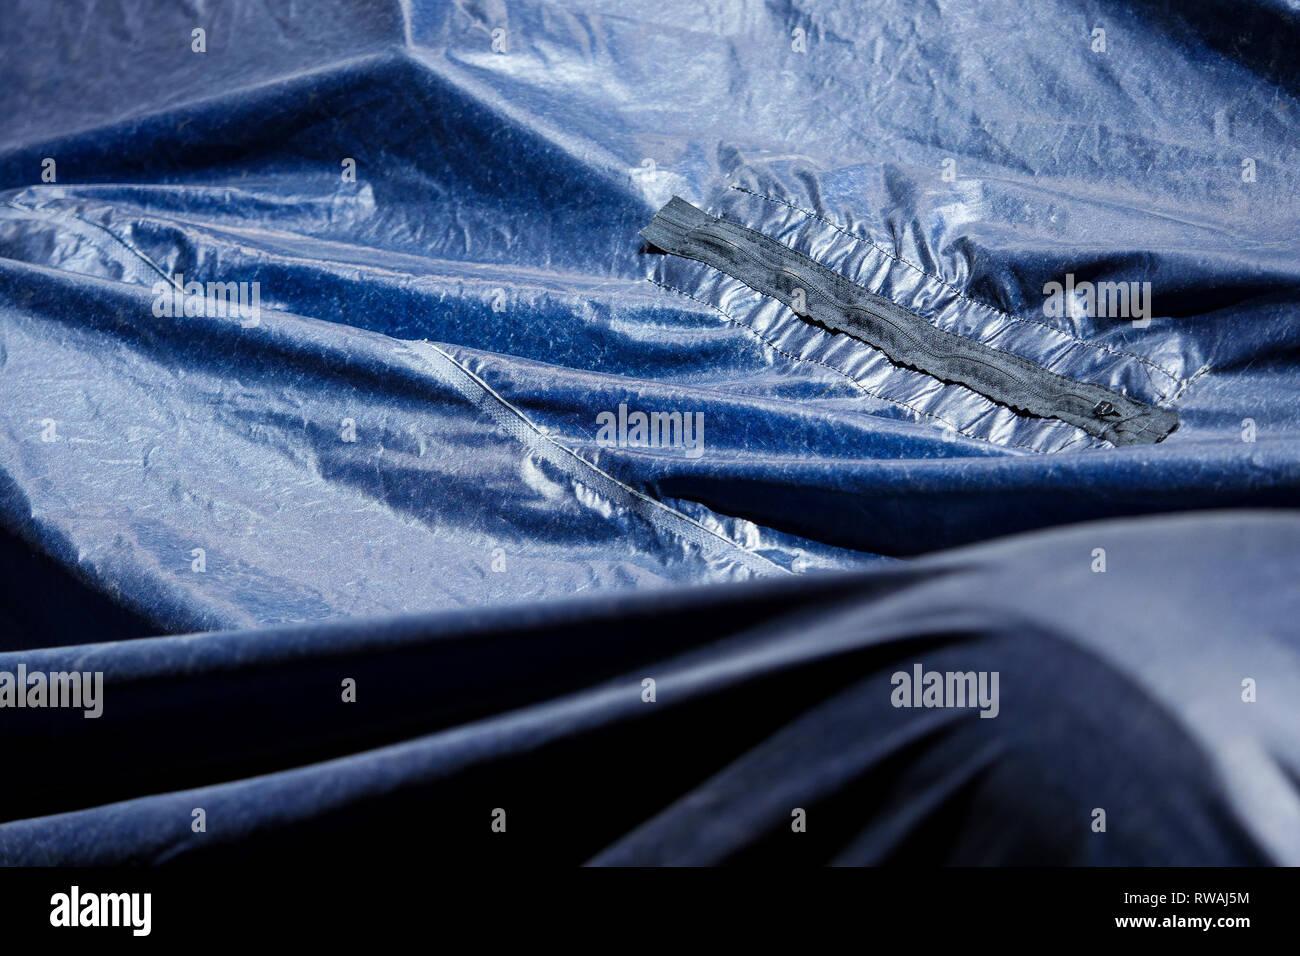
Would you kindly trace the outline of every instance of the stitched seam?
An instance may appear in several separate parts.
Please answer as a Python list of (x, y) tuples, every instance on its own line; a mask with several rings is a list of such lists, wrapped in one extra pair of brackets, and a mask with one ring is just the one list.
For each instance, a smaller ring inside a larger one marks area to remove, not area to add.
[(1211, 370), (1211, 365), (1207, 363), (1197, 370), (1193, 375), (1183, 382), (1182, 386), (1177, 391), (1169, 400), (1171, 405), (1175, 402), (1180, 401), (1190, 389), (1192, 385)]
[(853, 241), (864, 244), (893, 260), (918, 272), (923, 276), (936, 282), (959, 298), (977, 307), (984, 308), (1013, 322), (1036, 325), (1063, 336), (1078, 344), (1117, 356), (1126, 356), (1168, 376), (1180, 386), (1184, 380), (1174, 373), (1135, 353), (1113, 349), (1107, 346), (1082, 339), (1065, 330), (1040, 321), (1014, 316), (992, 305), (973, 299), (940, 277), (927, 272), (922, 268), (880, 246), (872, 240), (855, 235), (836, 223), (812, 211), (785, 200), (765, 195), (733, 183), (727, 187), (773, 203), (781, 204), (822, 222)]
[[(635, 498), (661, 510), (746, 556), (746, 562), (752, 560), (788, 574), (792, 572), (758, 553), (747, 549), (699, 521), (620, 481), (542, 431), (519, 409), (494, 390), (484, 381), (433, 343), (425, 342), (424, 345), (438, 353), (502, 407), (510, 411), (539, 438), (547, 442), (609, 483)], [(141, 259), (175, 286), (175, 281), (142, 252), (104, 227), (67, 212), (29, 208), (5, 199), (5, 204), (32, 214), (72, 219), (103, 232)], [(698, 545), (703, 545), (695, 536), (678, 532), (684, 538)], [(659, 524), (643, 512), (643, 516), (654, 524)]]
[[(787, 574), (794, 573), (755, 551), (746, 548), (696, 519), (626, 484), (583, 457), (545, 432), (523, 411), (495, 390), (484, 380), (435, 343), (424, 340), (406, 343), (409, 351), (428, 363), (428, 356), (420, 354), (419, 347), (435, 352), (475, 387), (478, 395), (492, 402), (494, 407), (513, 421), (520, 433), (513, 436), (525, 446), (538, 453), (545, 453), (541, 445), (549, 445), (595, 475), (586, 479), (602, 493), (610, 496), (611, 487), (650, 507), (649, 509), (632, 507), (637, 514), (656, 527), (673, 531), (682, 538), (701, 548), (706, 547), (706, 542), (723, 544), (742, 555), (741, 562), (753, 572), (755, 565), (762, 565)], [(670, 528), (651, 516), (657, 508), (669, 517), (685, 524), (688, 529)], [(571, 472), (570, 477), (583, 480)], [(556, 463), (553, 455), (548, 455), (552, 462)], [(489, 417), (496, 418), (490, 411)]]
[(83, 218), (76, 214), (62, 210), (30, 207), (8, 200), (3, 200), (6, 205), (39, 218), (71, 220), (101, 232), (136, 256), (176, 288), (180, 288), (173, 277), (165, 272), (145, 254), (129, 242), (102, 225)]
[[(649, 278), (652, 284), (687, 298), (719, 313), (727, 321), (739, 327), (774, 351), (794, 362), (818, 365), (840, 375), (854, 387), (871, 397), (901, 407), (918, 415), (933, 419), (951, 427), (958, 433), (968, 438), (1000, 448), (1012, 446), (1037, 454), (1050, 454), (1045, 451), (1016, 442), (997, 442), (968, 432), (942, 416), (916, 408), (906, 402), (876, 393), (864, 386), (850, 374), (842, 369), (816, 359), (794, 355), (782, 349), (751, 326), (736, 318), (718, 306), (698, 298), (680, 289)], [(996, 404), (989, 402), (996, 409)]]

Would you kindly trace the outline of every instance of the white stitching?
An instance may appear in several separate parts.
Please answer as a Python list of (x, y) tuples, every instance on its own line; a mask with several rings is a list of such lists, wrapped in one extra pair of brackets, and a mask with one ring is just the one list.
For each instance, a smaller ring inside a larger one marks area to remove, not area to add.
[(1180, 401), (1194, 383), (1211, 370), (1211, 365), (1207, 363), (1200, 368), (1190, 377), (1182, 383), (1182, 385), (1169, 400), (1171, 405), (1175, 402)]

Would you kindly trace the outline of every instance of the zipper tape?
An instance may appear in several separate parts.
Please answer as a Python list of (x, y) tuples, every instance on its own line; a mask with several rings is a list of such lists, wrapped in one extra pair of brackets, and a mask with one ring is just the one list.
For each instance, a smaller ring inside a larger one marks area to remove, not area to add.
[(893, 363), (919, 371), (947, 383), (962, 385), (1025, 415), (1062, 420), (1116, 446), (1150, 444), (1161, 441), (1178, 426), (1177, 412), (1149, 405), (1097, 385), (1067, 378), (1027, 359), (937, 327), (919, 315), (865, 289), (814, 260), (754, 230), (712, 216), (679, 197), (672, 198), (639, 234), (651, 245), (668, 253), (696, 260), (736, 278), (759, 293), (779, 299), (805, 321), (853, 337), (882, 352)]

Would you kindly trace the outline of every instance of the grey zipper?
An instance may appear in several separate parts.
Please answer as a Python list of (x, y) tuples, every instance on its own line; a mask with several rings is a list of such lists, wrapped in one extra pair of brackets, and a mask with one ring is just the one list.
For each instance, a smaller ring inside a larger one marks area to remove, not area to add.
[(758, 232), (712, 216), (675, 196), (640, 233), (651, 245), (669, 253), (700, 261), (793, 308), (801, 319), (857, 339), (883, 352), (890, 361), (949, 383), (960, 384), (1020, 413), (1065, 421), (1115, 445), (1151, 444), (1162, 440), (1179, 425), (1176, 412), (1146, 404), (1100, 386), (1067, 378), (1027, 359), (937, 327), (915, 313), (862, 288), (836, 272)]

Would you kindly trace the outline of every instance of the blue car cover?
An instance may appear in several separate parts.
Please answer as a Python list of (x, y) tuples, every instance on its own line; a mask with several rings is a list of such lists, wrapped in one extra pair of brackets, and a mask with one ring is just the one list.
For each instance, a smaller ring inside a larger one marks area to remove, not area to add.
[(448, 860), (611, 864), (832, 863), (1300, 863), (1300, 450), (1300, 11), (1288, 0), (851, 3), (558, 0), (63, 3), (9, 0), (0, 29), (0, 485), (0, 742), (22, 779), (0, 790), (0, 864), (320, 859), (342, 840), (376, 858), (422, 846)]

